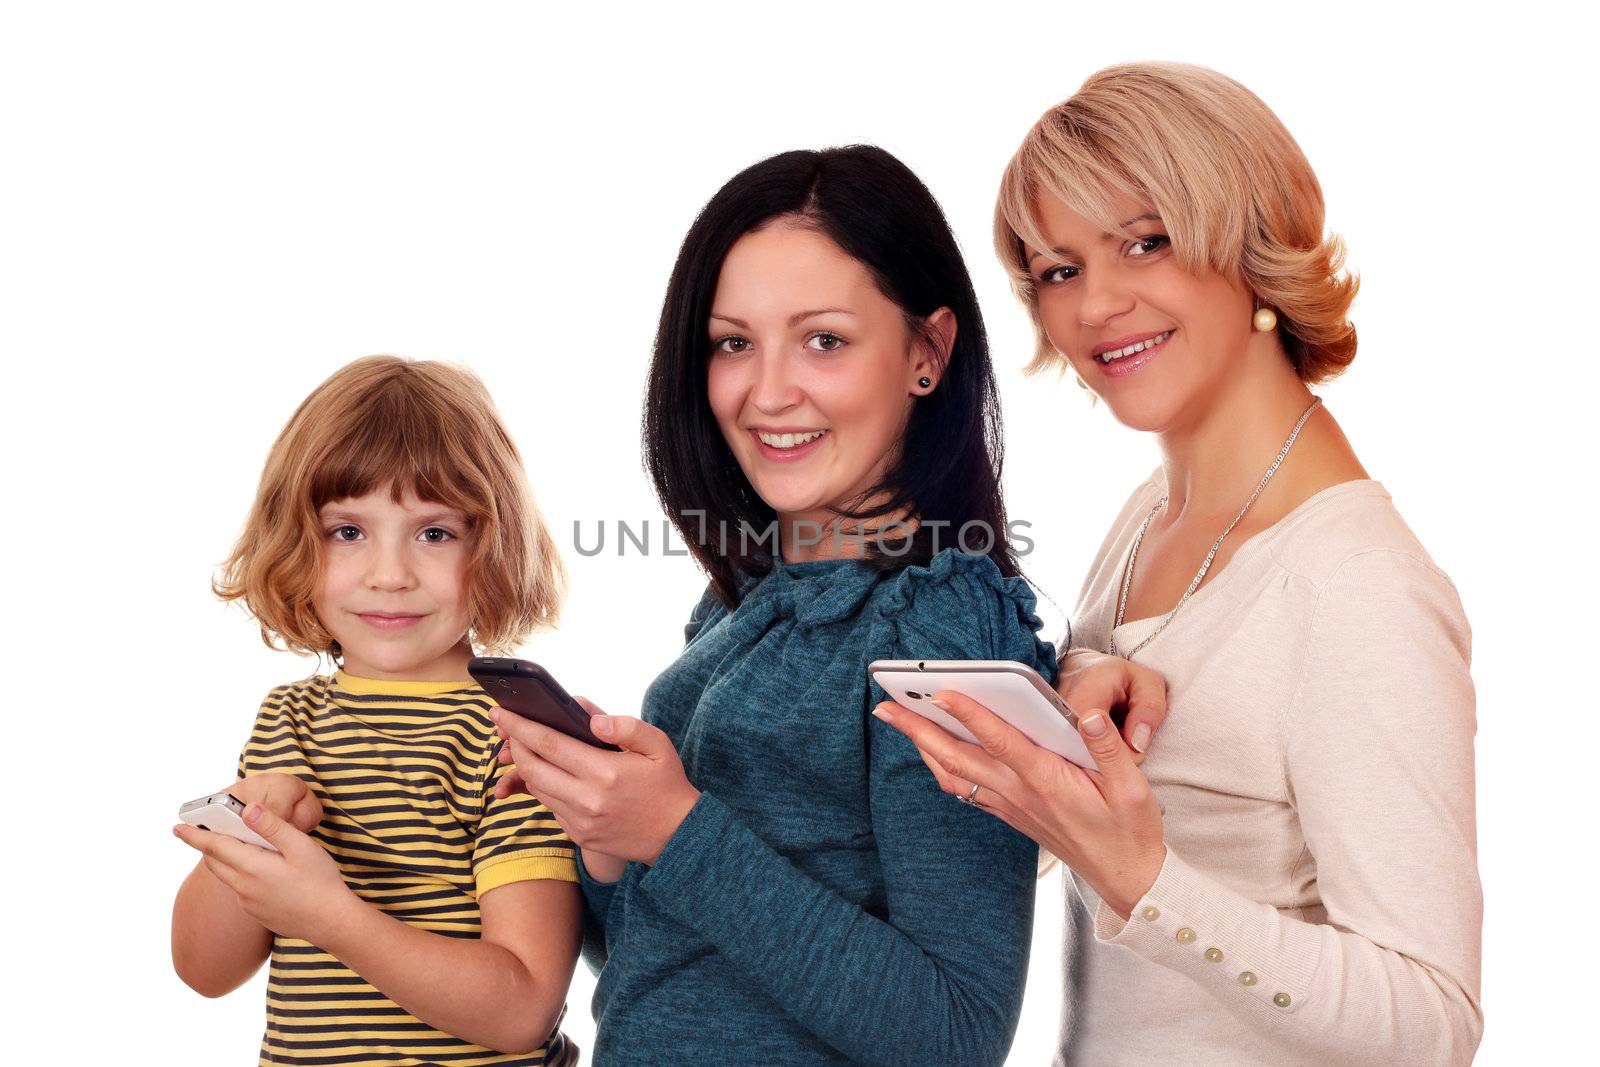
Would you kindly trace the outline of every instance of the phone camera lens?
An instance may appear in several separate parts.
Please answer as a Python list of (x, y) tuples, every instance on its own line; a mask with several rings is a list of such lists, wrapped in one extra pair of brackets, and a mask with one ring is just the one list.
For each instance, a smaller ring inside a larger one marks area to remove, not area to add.
[(915, 691), (908, 690), (907, 693), (908, 697), (915, 700), (922, 699), (922, 694)]

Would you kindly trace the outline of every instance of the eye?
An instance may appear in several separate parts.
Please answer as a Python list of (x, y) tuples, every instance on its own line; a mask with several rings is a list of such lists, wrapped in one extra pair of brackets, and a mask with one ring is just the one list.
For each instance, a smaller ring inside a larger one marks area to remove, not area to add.
[(750, 342), (746, 339), (737, 335), (728, 335), (713, 340), (712, 345), (714, 353), (738, 354), (748, 350), (751, 346)]
[(333, 540), (341, 542), (350, 542), (358, 540), (361, 536), (360, 528), (352, 524), (342, 524), (329, 529), (328, 534)]
[(1046, 269), (1039, 275), (1041, 283), (1048, 285), (1057, 285), (1077, 276), (1081, 269), (1079, 267), (1068, 264), (1060, 264)]
[(451, 531), (442, 527), (432, 526), (424, 529), (418, 537), (429, 544), (442, 544), (456, 539), (456, 535)]
[(814, 350), (826, 352), (833, 352), (843, 348), (848, 343), (843, 338), (829, 332), (823, 331), (810, 335), (806, 341), (806, 346)]
[(1127, 253), (1132, 258), (1138, 258), (1152, 255), (1162, 250), (1170, 245), (1170, 238), (1162, 234), (1154, 234), (1136, 239), (1129, 247)]

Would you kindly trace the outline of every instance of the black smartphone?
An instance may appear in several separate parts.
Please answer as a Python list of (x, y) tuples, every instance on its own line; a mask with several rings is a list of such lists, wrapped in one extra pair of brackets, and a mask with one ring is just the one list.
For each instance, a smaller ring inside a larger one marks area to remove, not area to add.
[(611, 751), (622, 751), (619, 747), (598, 739), (590, 729), (588, 712), (541, 666), (530, 661), (503, 657), (475, 657), (468, 664), (469, 673), (499, 706), (595, 747)]

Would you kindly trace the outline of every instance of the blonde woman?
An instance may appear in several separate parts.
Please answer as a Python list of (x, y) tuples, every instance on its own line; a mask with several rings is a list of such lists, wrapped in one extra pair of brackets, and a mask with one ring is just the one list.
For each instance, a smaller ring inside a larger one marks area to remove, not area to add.
[(1153, 434), (1162, 464), (1127, 500), (1088, 573), (1059, 684), (1118, 663), (1127, 679), (1166, 677), (1167, 717), (1142, 766), (1107, 719), (1109, 701), (1077, 709), (1099, 773), (1086, 773), (1036, 746), (972, 701), (940, 695), (984, 744), (969, 744), (890, 703), (879, 712), (913, 738), (944, 790), (990, 811), (1064, 860), (1071, 870), (1060, 1063), (1467, 1063), (1480, 1041), (1481, 890), (1476, 869), (1469, 627), (1454, 588), (1362, 465), (1331, 412), (1308, 389), (1347, 367), (1357, 348), (1347, 312), (1355, 291), (1336, 239), (1325, 236), (1321, 188), (1295, 141), (1257, 96), (1215, 71), (1169, 63), (1104, 69), (1034, 126), (1005, 172), (996, 215), (997, 248), (1038, 331), (1034, 368), (1069, 367), (1121, 423)]

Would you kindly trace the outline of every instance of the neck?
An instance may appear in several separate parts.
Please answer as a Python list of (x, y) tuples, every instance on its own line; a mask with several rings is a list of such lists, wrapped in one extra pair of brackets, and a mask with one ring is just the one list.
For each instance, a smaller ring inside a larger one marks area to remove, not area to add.
[(470, 644), (464, 636), (460, 643), (434, 659), (424, 663), (394, 668), (381, 667), (369, 661), (346, 654), (339, 667), (348, 675), (382, 681), (455, 681), (472, 682), (467, 667), (474, 654)]
[(917, 521), (905, 513), (868, 520), (848, 520), (831, 509), (800, 514), (779, 515), (780, 541), (783, 559), (787, 564), (831, 559), (862, 558), (868, 554), (868, 548), (881, 533), (886, 541), (910, 535), (916, 529)]
[[(1188, 516), (1207, 521), (1237, 512), (1281, 449), (1296, 421), (1312, 402), (1312, 394), (1295, 373), (1275, 338), (1260, 338), (1267, 343), (1253, 344), (1238, 372), (1227, 377), (1219, 390), (1197, 400), (1158, 435), (1167, 487), (1169, 524)], [(1319, 411), (1310, 418), (1296, 446), (1297, 451), (1323, 411)]]

